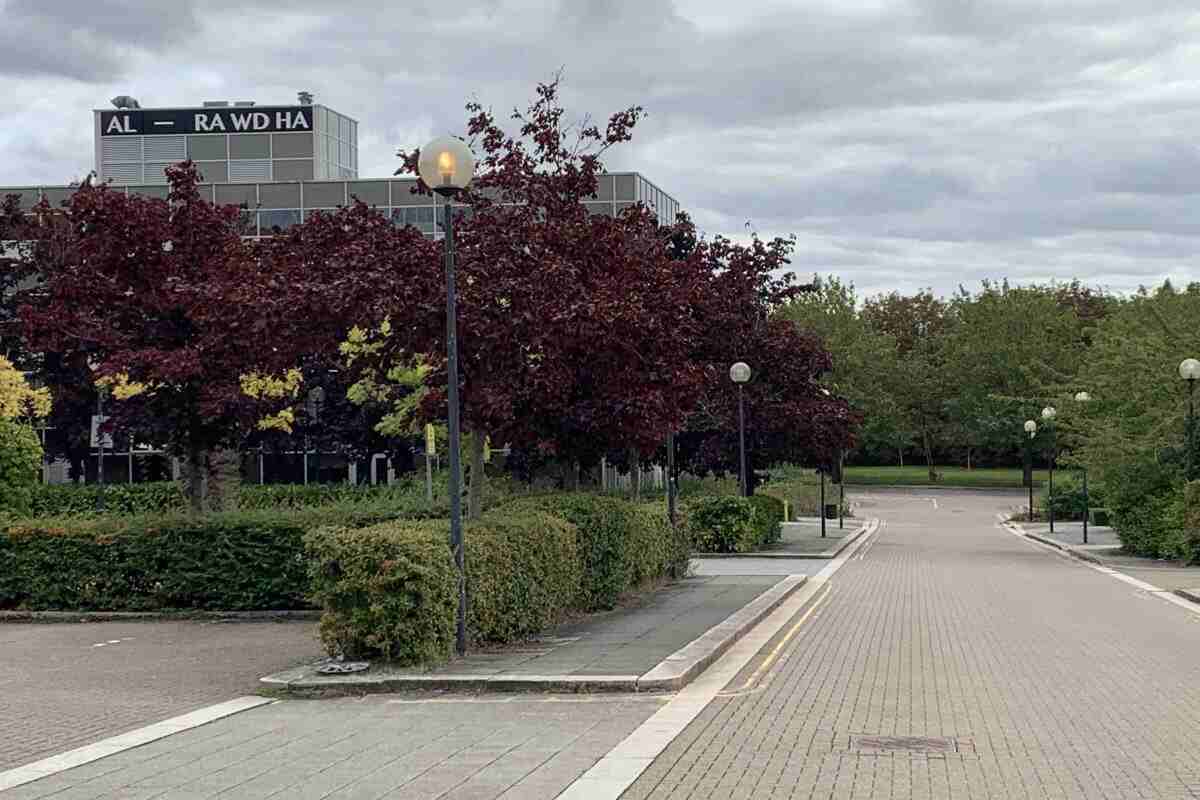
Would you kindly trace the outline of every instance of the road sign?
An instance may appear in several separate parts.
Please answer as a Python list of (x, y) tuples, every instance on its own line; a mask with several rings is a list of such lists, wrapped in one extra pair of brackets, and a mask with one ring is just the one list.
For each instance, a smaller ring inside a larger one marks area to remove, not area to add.
[(425, 430), (426, 441), (425, 442), (426, 456), (432, 456), (436, 454), (436, 436), (435, 429), (433, 424), (427, 424)]
[(106, 433), (102, 437), (99, 436), (99, 428), (110, 419), (107, 415), (103, 417), (96, 415), (91, 415), (90, 446), (94, 448), (102, 447), (108, 449), (113, 449), (112, 433)]

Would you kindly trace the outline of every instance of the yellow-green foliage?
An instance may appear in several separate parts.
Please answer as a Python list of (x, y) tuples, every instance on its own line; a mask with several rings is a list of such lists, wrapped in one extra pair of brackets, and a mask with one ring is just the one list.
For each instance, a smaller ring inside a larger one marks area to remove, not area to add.
[(23, 515), (30, 513), (32, 492), (38, 481), (43, 452), (35, 432), (28, 426), (0, 416), (0, 513)]
[(48, 416), (51, 409), (51, 397), (48, 389), (32, 389), (21, 372), (7, 359), (0, 355), (0, 418), (8, 419), (23, 418), (40, 418)]

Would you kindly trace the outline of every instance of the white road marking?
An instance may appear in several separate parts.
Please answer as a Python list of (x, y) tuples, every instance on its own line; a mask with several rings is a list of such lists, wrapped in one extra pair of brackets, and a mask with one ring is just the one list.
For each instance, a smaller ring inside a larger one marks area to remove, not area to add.
[(616, 800), (656, 758), (812, 599), (838, 569), (853, 557), (858, 549), (871, 540), (879, 529), (879, 519), (869, 522), (869, 529), (767, 617), (744, 636), (717, 661), (560, 794), (557, 800)]
[(195, 728), (213, 721), (276, 701), (268, 698), (245, 696), (204, 708), (129, 732), (9, 770), (0, 773), (0, 792), (38, 780), (166, 737), (176, 733)]

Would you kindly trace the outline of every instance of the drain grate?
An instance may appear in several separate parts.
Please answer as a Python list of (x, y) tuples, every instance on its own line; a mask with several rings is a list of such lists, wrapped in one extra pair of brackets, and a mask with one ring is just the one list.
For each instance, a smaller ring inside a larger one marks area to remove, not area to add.
[(961, 748), (958, 740), (951, 738), (904, 736), (890, 736), (851, 734), (850, 739), (850, 750), (865, 753), (909, 753), (930, 754), (968, 752), (974, 751), (972, 746), (969, 750)]

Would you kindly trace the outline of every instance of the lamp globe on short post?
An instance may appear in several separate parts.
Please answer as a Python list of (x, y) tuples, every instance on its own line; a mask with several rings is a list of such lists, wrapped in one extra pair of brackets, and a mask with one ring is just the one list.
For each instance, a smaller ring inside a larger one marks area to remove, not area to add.
[[(1032, 441), (1036, 435), (1037, 429), (1037, 422), (1031, 419), (1024, 422), (1024, 430), (1028, 435), (1028, 439), (1027, 446), (1032, 454)], [(1028, 517), (1029, 521), (1033, 521), (1033, 481), (1030, 479), (1029, 487)]]
[(1053, 424), (1057, 414), (1056, 409), (1051, 406), (1042, 409), (1042, 419), (1046, 423), (1049, 434), (1049, 445), (1050, 449), (1048, 459), (1049, 474), (1048, 493), (1048, 511), (1050, 532), (1054, 533), (1054, 505), (1053, 501), (1054, 493), (1053, 483), (1056, 454), (1056, 431)]
[(1190, 481), (1197, 479), (1195, 460), (1195, 413), (1194, 390), (1197, 379), (1200, 379), (1200, 360), (1193, 358), (1187, 358), (1179, 364), (1179, 376), (1187, 383), (1188, 403), (1188, 411), (1186, 436), (1187, 442), (1186, 479)]
[[(1086, 465), (1081, 465), (1082, 486), (1084, 507), (1083, 512), (1083, 543), (1088, 544), (1088, 530), (1090, 510), (1090, 502), (1088, 490), (1087, 475)], [(1085, 404), (1091, 401), (1091, 395), (1086, 391), (1081, 391), (1075, 394), (1074, 399), (1078, 404)]]
[(470, 185), (476, 161), (466, 143), (452, 137), (442, 137), (434, 140), (421, 149), (418, 161), (418, 174), (426, 185), (445, 199), (444, 224), (444, 250), (447, 293), (446, 310), (449, 453), (450, 543), (456, 565), (458, 584), (458, 603), (456, 637), (456, 651), (461, 657), (466, 651), (466, 611), (467, 605), (465, 564), (461, 512), (460, 433), (458, 385), (454, 228), (451, 200)]
[(737, 362), (731, 366), (729, 374), (732, 381), (738, 386), (739, 441), (739, 465), (740, 485), (742, 496), (749, 496), (748, 490), (745, 449), (744, 396), (743, 387), (751, 378), (751, 369), (745, 362)]

